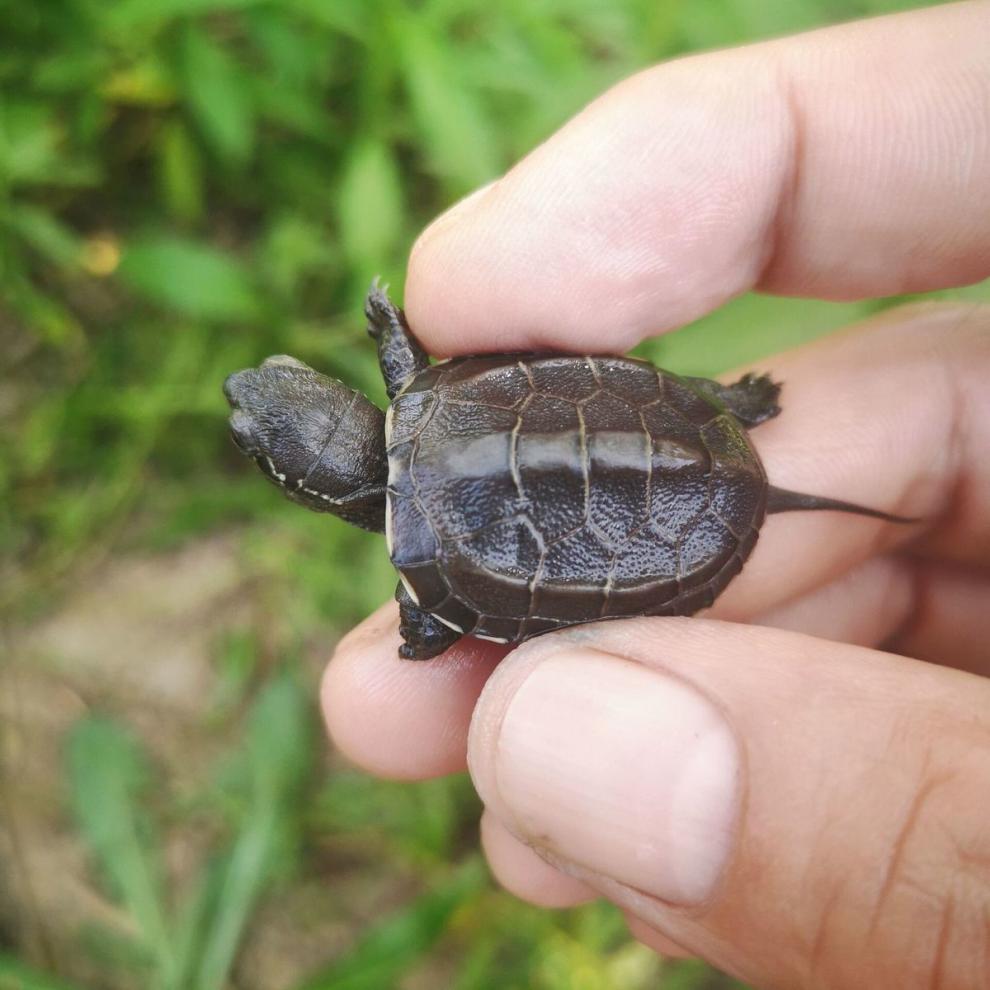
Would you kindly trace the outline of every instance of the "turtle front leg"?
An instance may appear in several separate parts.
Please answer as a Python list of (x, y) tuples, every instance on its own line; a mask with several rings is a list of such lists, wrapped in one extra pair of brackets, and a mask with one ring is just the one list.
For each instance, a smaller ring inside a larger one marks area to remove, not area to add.
[(404, 641), (399, 651), (400, 658), (412, 660), (426, 660), (441, 654), (460, 638), (462, 634), (445, 625), (435, 617), (418, 606), (401, 581), (396, 588), (395, 598), (400, 608), (400, 633)]
[(778, 415), (781, 409), (778, 403), (781, 385), (773, 381), (769, 375), (756, 375), (748, 373), (729, 387), (708, 379), (692, 378), (687, 379), (696, 389), (708, 397), (723, 405), (747, 427), (753, 427)]
[(411, 378), (428, 366), (429, 357), (412, 334), (401, 310), (393, 304), (376, 278), (372, 284), (365, 301), (365, 313), (368, 320), (368, 333), (378, 344), (379, 361), (388, 396), (391, 400), (407, 383)]

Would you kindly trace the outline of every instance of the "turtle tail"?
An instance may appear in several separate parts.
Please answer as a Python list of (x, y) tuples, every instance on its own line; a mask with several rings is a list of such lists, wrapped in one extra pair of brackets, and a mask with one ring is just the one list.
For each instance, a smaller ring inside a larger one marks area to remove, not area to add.
[(918, 518), (902, 516), (840, 500), (791, 491), (770, 486), (768, 493), (767, 514), (794, 511), (829, 510), (856, 514), (875, 518), (894, 523), (905, 524), (920, 522)]

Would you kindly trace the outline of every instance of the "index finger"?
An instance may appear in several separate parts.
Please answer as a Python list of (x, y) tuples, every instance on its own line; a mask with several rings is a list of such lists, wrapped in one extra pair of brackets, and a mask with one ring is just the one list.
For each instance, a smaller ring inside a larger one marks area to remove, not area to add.
[(748, 288), (831, 299), (881, 296), (966, 284), (990, 273), (990, 2), (944, 6), (832, 28), (789, 39), (675, 61), (640, 73), (606, 93), (498, 181), (465, 201), (426, 230), (413, 251), (404, 298), (410, 323), (431, 354), (548, 349), (602, 353), (624, 351), (644, 337), (689, 322)]

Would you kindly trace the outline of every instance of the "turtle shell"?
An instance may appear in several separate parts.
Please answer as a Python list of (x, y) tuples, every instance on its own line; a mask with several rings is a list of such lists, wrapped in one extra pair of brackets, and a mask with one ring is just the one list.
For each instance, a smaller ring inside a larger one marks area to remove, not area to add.
[(457, 359), (426, 368), (394, 399), (385, 423), (389, 468), (386, 532), (390, 556), (405, 586), (418, 605), (458, 631), (498, 641), (518, 641), (563, 626), (613, 617), (690, 614), (711, 604), (751, 553), (766, 511), (767, 479), (745, 431), (734, 416), (683, 379), (638, 360), (608, 357), (503, 355)]

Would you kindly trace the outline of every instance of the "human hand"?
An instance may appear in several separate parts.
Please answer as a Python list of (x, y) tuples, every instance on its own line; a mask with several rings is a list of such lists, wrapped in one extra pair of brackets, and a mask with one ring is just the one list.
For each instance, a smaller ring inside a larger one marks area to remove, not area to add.
[[(772, 517), (749, 563), (705, 619), (634, 619), (582, 627), (533, 640), (513, 651), (468, 639), (428, 664), (399, 663), (396, 606), (386, 605), (341, 643), (325, 678), (323, 702), (330, 731), (342, 751), (374, 773), (419, 779), (469, 767), (486, 807), (482, 828), (486, 854), (503, 885), (539, 905), (567, 905), (602, 894), (624, 908), (635, 936), (664, 952), (696, 954), (760, 987), (990, 986), (990, 424), (990, 308), (933, 306), (893, 311), (854, 330), (765, 362), (785, 384), (784, 414), (752, 433), (773, 483), (928, 519), (923, 531), (834, 512)], [(962, 284), (990, 276), (990, 4), (974, 3), (937, 8), (663, 65), (612, 89), (498, 182), (453, 208), (422, 236), (411, 261), (405, 301), (411, 325), (432, 353), (545, 349), (621, 353), (645, 337), (687, 322), (748, 288), (829, 299), (865, 298)]]

